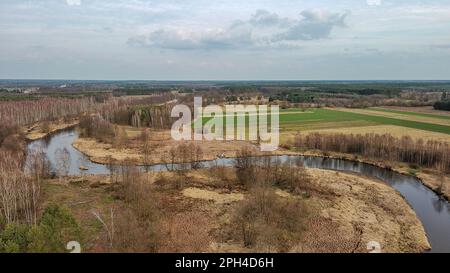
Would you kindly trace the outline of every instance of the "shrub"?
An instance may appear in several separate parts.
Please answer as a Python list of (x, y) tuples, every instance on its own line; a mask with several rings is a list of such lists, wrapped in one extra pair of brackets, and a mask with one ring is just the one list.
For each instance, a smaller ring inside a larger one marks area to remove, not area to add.
[(206, 218), (207, 216), (197, 212), (187, 212), (164, 219), (161, 223), (161, 230), (166, 231), (160, 235), (164, 238), (161, 242), (160, 252), (171, 252), (169, 253), (177, 252), (181, 253), (190, 252), (203, 252), (207, 251), (212, 240), (209, 234), (208, 222)]
[(124, 200), (130, 210), (122, 215), (116, 222), (116, 226), (114, 234), (113, 250), (129, 252), (127, 251), (156, 252), (158, 248), (158, 231), (157, 227), (160, 217), (158, 209), (156, 206), (155, 197), (153, 193), (152, 184), (147, 182), (143, 174), (134, 166), (129, 162), (120, 167), (118, 183), (115, 188), (118, 197)]
[(281, 165), (282, 166), (273, 172), (276, 173), (275, 184), (281, 188), (289, 191), (293, 193), (300, 194), (301, 190), (307, 188), (307, 185), (310, 180), (310, 178), (305, 169), (302, 162), (298, 161), (294, 162), (288, 161)]
[(257, 160), (254, 156), (254, 153), (248, 147), (244, 147), (237, 153), (237, 157), (235, 161), (234, 167), (236, 168), (236, 174), (239, 184), (248, 188), (250, 188), (252, 182), (255, 176), (257, 165)]
[(67, 209), (55, 204), (50, 204), (44, 211), (38, 225), (35, 226), (13, 222), (6, 225), (4, 229), (0, 233), (0, 252), (14, 252), (18, 253), (33, 252), (46, 253), (66, 252), (66, 244), (70, 241), (75, 241), (82, 242), (81, 230), (72, 215)]
[(65, 208), (56, 204), (49, 204), (43, 213), (38, 226), (30, 230), (29, 237), (30, 242), (28, 252), (47, 252), (49, 253), (66, 252), (66, 244), (70, 241), (75, 241), (82, 242), (81, 230), (71, 213)]
[(131, 211), (126, 211), (120, 215), (115, 219), (114, 232), (113, 251), (130, 253), (143, 252), (150, 252), (152, 253), (157, 252), (159, 245), (159, 237), (158, 230), (153, 221), (140, 221), (137, 215)]
[(23, 253), (27, 251), (28, 246), (29, 242), (28, 237), (28, 233), (30, 228), (28, 225), (15, 223), (10, 223), (12, 224), (7, 225), (4, 230), (0, 234), (0, 252), (13, 253)]
[(305, 227), (308, 212), (302, 201), (298, 199), (282, 199), (276, 195), (273, 188), (267, 185), (265, 186), (258, 186), (251, 190), (250, 196), (237, 210), (234, 218), (234, 222), (241, 234), (244, 246), (254, 248), (261, 251), (268, 252), (278, 251), (279, 252), (287, 252), (300, 241), (302, 233)]
[(5, 137), (1, 146), (3, 150), (4, 149), (13, 152), (18, 153), (23, 152), (25, 149), (25, 143), (24, 136), (20, 134), (15, 134)]
[(439, 101), (434, 104), (434, 109), (439, 110), (443, 110), (450, 111), (450, 100), (442, 100), (444, 101)]
[(44, 121), (41, 126), (41, 129), (43, 133), (50, 133), (50, 122), (48, 121)]

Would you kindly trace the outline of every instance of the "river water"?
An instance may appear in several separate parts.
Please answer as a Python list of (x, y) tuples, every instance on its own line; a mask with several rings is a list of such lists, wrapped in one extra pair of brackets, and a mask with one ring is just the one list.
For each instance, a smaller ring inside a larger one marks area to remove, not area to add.
[[(450, 252), (450, 205), (448, 201), (442, 199), (436, 194), (425, 186), (416, 178), (375, 166), (369, 164), (340, 159), (336, 159), (313, 156), (274, 156), (273, 159), (284, 161), (293, 159), (302, 161), (305, 167), (358, 173), (377, 178), (385, 182), (398, 191), (405, 199), (415, 211), (418, 217), (422, 221), (432, 248), (431, 252)], [(68, 170), (68, 175), (93, 174), (109, 174), (109, 169), (104, 165), (92, 162), (85, 156), (73, 147), (72, 144), (78, 137), (77, 130), (71, 129), (54, 134), (48, 138), (34, 141), (28, 144), (28, 150), (41, 149), (45, 152), (53, 168), (57, 167), (57, 158), (56, 154), (58, 149), (65, 149), (69, 152), (70, 158), (70, 162)], [(233, 166), (234, 159), (226, 158), (202, 162), (202, 166), (206, 168), (216, 164), (228, 166)], [(167, 169), (166, 165), (155, 165), (148, 168), (153, 171), (161, 171)], [(80, 167), (84, 167), (88, 170), (81, 170)], [(180, 167), (175, 165), (174, 168)]]

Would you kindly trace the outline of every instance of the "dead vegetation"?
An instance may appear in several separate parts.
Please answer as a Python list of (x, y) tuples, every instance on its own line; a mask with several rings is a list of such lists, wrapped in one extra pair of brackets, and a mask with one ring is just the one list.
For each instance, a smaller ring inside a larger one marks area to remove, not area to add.
[[(366, 243), (372, 240), (380, 241), (385, 252), (421, 252), (429, 247), (423, 228), (412, 210), (395, 190), (386, 185), (353, 175), (310, 169), (304, 170), (309, 179), (300, 183), (299, 191), (293, 190), (288, 186), (281, 188), (264, 174), (263, 162), (259, 161), (255, 177), (245, 187), (238, 182), (235, 167), (214, 167), (225, 175), (211, 175), (214, 171), (210, 169), (201, 169), (182, 172), (142, 173), (132, 165), (117, 168), (111, 185), (110, 178), (102, 176), (87, 176), (82, 180), (67, 184), (52, 180), (54, 184), (45, 187), (47, 199), (69, 205), (88, 235), (86, 251), (91, 252), (208, 252), (212, 251), (227, 252), (366, 252)], [(96, 212), (107, 225), (103, 225), (91, 212)], [(224, 183), (220, 178), (224, 178), (230, 182)], [(297, 168), (294, 161), (291, 168)]]
[[(115, 125), (111, 132), (121, 132), (121, 141), (116, 142), (117, 135), (110, 135), (110, 137), (104, 137), (105, 141), (98, 139), (93, 135), (82, 134), (82, 137), (76, 140), (73, 145), (78, 150), (89, 157), (92, 161), (105, 164), (111, 159), (119, 162), (128, 160), (132, 160), (136, 165), (144, 165), (165, 164), (169, 166), (173, 163), (185, 163), (192, 160), (196, 161), (201, 160), (213, 160), (219, 157), (235, 157), (238, 152), (244, 147), (255, 150), (257, 148), (251, 143), (244, 141), (189, 141), (181, 142), (173, 140), (170, 134), (170, 130), (139, 129), (135, 128)], [(182, 150), (189, 152), (182, 156)], [(147, 139), (144, 143), (142, 133)], [(116, 145), (121, 142), (126, 145)], [(188, 151), (195, 148), (198, 151)], [(179, 153), (181, 157), (177, 156)]]

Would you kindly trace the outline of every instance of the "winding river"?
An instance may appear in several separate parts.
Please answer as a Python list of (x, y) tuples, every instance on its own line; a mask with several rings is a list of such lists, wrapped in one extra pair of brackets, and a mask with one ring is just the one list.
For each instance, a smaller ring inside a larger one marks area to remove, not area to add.
[[(418, 217), (422, 222), (425, 228), (430, 244), (432, 248), (431, 252), (450, 252), (450, 203), (440, 197), (431, 190), (425, 186), (416, 178), (400, 174), (396, 172), (365, 163), (351, 161), (347, 160), (327, 158), (315, 156), (274, 156), (274, 158), (284, 161), (291, 159), (298, 159), (302, 161), (306, 167), (340, 171), (353, 172), (377, 178), (385, 182), (398, 191), (406, 200), (415, 211)], [(108, 168), (104, 165), (92, 162), (84, 155), (73, 147), (72, 144), (78, 137), (78, 133), (73, 129), (70, 130), (62, 131), (47, 138), (34, 141), (28, 144), (28, 150), (38, 149), (42, 149), (48, 157), (53, 168), (57, 165), (57, 159), (55, 155), (58, 149), (67, 149), (70, 155), (69, 175), (92, 174), (109, 174)], [(208, 161), (202, 162), (203, 167), (208, 167), (217, 164), (231, 166), (235, 159), (224, 158), (213, 161)], [(166, 170), (166, 165), (155, 165), (150, 167), (151, 170), (156, 171)], [(80, 167), (84, 167), (88, 170), (81, 170)]]

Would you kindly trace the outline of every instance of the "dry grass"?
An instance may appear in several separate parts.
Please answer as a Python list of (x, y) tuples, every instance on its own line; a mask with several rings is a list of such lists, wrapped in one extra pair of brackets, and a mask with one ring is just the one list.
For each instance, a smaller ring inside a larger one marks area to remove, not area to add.
[[(41, 122), (25, 128), (24, 129), (26, 133), (25, 135), (28, 140), (35, 140), (46, 137), (48, 135), (60, 130), (62, 130), (76, 125), (79, 122), (76, 120), (74, 120), (67, 122), (62, 119), (54, 122)], [(44, 128), (47, 127), (49, 128)]]
[[(109, 157), (117, 161), (121, 161), (128, 159), (138, 164), (143, 164), (142, 143), (137, 139), (141, 131), (134, 128), (125, 126), (124, 128), (128, 138), (125, 144), (125, 148), (116, 148), (113, 144), (105, 143), (101, 143), (95, 139), (89, 138), (80, 138), (75, 141), (73, 146), (81, 152), (87, 155), (92, 161), (105, 164), (109, 162)], [(245, 147), (256, 148), (250, 142), (242, 141), (187, 141), (186, 143), (193, 143), (198, 145), (203, 149), (202, 160), (211, 160), (216, 159), (218, 155), (223, 155), (226, 157), (234, 157), (238, 151)], [(171, 149), (181, 144), (181, 142), (173, 140), (170, 134), (170, 130), (164, 130), (162, 131), (151, 131), (149, 141), (152, 148), (151, 155), (150, 164), (167, 163)], [(179, 162), (179, 160), (174, 161)]]
[(315, 188), (330, 194), (325, 198), (313, 197), (321, 207), (320, 216), (310, 223), (315, 227), (310, 230), (309, 235), (305, 236), (306, 240), (302, 250), (309, 252), (321, 251), (332, 252), (367, 252), (366, 246), (369, 241), (376, 241), (381, 244), (383, 252), (421, 252), (430, 247), (423, 227), (412, 209), (396, 191), (387, 185), (371, 180), (353, 175), (320, 170), (309, 170)]
[(409, 115), (394, 113), (377, 111), (373, 111), (364, 109), (354, 109), (342, 108), (338, 108), (334, 110), (337, 110), (347, 112), (376, 116), (391, 118), (403, 120), (413, 121), (420, 122), (436, 124), (447, 126), (450, 126), (450, 120), (441, 119), (437, 118)]
[(217, 204), (229, 204), (235, 202), (240, 201), (244, 199), (244, 195), (240, 193), (218, 193), (214, 191), (197, 188), (194, 188), (190, 187), (192, 188), (187, 188), (182, 191), (183, 195), (187, 197), (206, 200), (213, 201)]
[(450, 199), (450, 178), (448, 175), (446, 176), (428, 172), (418, 172), (416, 175), (422, 180), (423, 184), (430, 188), (434, 191), (445, 196), (449, 201)]
[[(302, 198), (312, 214), (307, 223), (307, 229), (299, 244), (292, 248), (290, 252), (366, 252), (366, 242), (374, 240), (380, 242), (384, 252), (421, 252), (429, 247), (423, 227), (413, 211), (406, 202), (395, 190), (384, 184), (358, 176), (330, 171), (307, 169), (311, 177), (310, 188), (310, 197), (307, 198), (276, 189), (276, 198)], [(236, 186), (232, 189), (220, 189), (214, 179), (210, 178), (207, 170), (194, 170), (186, 173), (186, 187), (179, 189), (155, 182), (164, 178), (165, 183), (175, 183), (176, 173), (167, 172), (149, 175), (149, 182), (155, 187), (151, 196), (163, 217), (158, 225), (160, 237), (159, 252), (251, 252), (255, 250), (244, 246), (232, 228), (232, 216), (248, 197), (248, 193)], [(107, 216), (109, 208), (115, 207), (117, 215), (126, 215), (126, 204), (115, 198), (110, 185), (103, 183), (109, 179), (105, 176), (87, 176), (71, 179), (70, 183), (52, 180), (45, 187), (46, 202), (62, 203), (70, 208), (88, 236), (85, 252), (100, 252), (107, 251), (104, 228), (92, 217), (91, 211), (95, 210)]]
[[(311, 130), (301, 131), (302, 133), (307, 134), (313, 133), (330, 134), (342, 133), (345, 134), (368, 134), (372, 133), (381, 135), (385, 134), (389, 134), (395, 137), (400, 138), (404, 136), (411, 136), (414, 140), (421, 139), (426, 141), (431, 140), (445, 142), (450, 142), (450, 135), (441, 133), (433, 132), (410, 128), (392, 125), (373, 125), (375, 126), (352, 127), (348, 127), (328, 129)], [(292, 140), (296, 133), (297, 132), (289, 132), (285, 133), (282, 133), (282, 139), (283, 144), (289, 140)]]
[(381, 108), (388, 109), (401, 111), (414, 112), (416, 113), (433, 114), (445, 116), (450, 116), (450, 112), (446, 111), (436, 110), (431, 106), (417, 107), (409, 107), (391, 106), (385, 106)]

